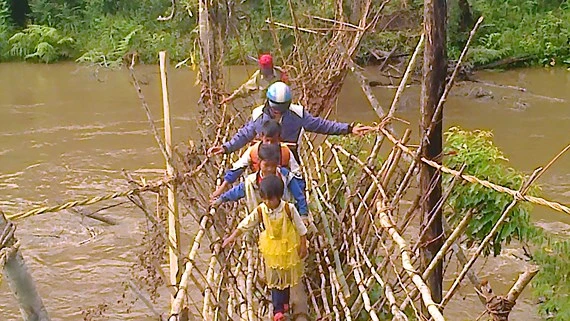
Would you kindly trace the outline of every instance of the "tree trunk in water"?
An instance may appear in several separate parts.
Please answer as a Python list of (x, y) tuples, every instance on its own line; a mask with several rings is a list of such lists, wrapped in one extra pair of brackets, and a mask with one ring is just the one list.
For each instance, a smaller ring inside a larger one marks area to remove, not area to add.
[[(422, 136), (425, 136), (429, 128), (437, 106), (445, 86), (447, 64), (446, 51), (446, 19), (447, 9), (445, 0), (424, 0), (424, 26), (426, 40), (425, 44), (421, 103), (421, 128)], [(441, 175), (433, 168), (421, 163), (420, 187), (424, 200), (421, 204), (422, 220), (423, 227), (429, 224), (427, 232), (422, 241), (422, 262), (425, 267), (436, 254), (443, 243), (441, 210), (434, 212), (433, 211), (441, 197)], [(442, 117), (443, 111), (441, 111), (435, 121), (429, 137), (423, 137), (428, 140), (422, 146), (421, 156), (441, 163), (442, 143)], [(427, 282), (435, 302), (441, 302), (442, 296), (442, 261), (434, 270)]]
[[(4, 272), (10, 288), (13, 292), (18, 302), (21, 313), (25, 321), (50, 321), (48, 314), (38, 293), (33, 280), (27, 268), (22, 255), (18, 249), (6, 258), (6, 262), (4, 268)], [(0, 210), (0, 233), (3, 231), (8, 223), (3, 213)], [(6, 247), (12, 246), (17, 241), (13, 238), (7, 242)]]

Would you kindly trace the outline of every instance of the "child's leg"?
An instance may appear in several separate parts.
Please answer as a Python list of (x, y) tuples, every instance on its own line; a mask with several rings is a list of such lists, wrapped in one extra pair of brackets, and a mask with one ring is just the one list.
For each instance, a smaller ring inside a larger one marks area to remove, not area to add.
[(284, 313), (285, 311), (285, 305), (290, 303), (289, 302), (289, 298), (290, 292), (289, 288), (288, 288), (281, 290), (275, 288), (271, 289), (272, 299), (274, 314), (276, 314), (279, 312)]

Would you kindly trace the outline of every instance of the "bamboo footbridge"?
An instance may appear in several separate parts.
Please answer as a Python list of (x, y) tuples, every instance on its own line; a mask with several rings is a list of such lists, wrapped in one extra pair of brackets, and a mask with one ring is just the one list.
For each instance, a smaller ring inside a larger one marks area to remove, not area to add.
[[(317, 114), (327, 112), (336, 100), (346, 74), (352, 70), (378, 117), (376, 131), (363, 138), (342, 139), (305, 134), (301, 149), (302, 167), (307, 184), (307, 198), (315, 229), (309, 234), (309, 252), (302, 288), (307, 297), (304, 303), (293, 297), (291, 320), (445, 320), (445, 310), (466, 277), (482, 302), (481, 310), (502, 321), (500, 313), (511, 309), (519, 295), (537, 271), (532, 267), (522, 274), (508, 293), (501, 295), (490, 294), (473, 270), (473, 265), (509, 216), (511, 209), (519, 202), (528, 202), (570, 215), (570, 207), (556, 202), (526, 195), (527, 189), (552, 163), (536, 170), (518, 190), (510, 189), (442, 165), (439, 161), (422, 156), (420, 151), (435, 121), (420, 135), (419, 146), (411, 143), (412, 125), (394, 117), (399, 100), (413, 71), (425, 38), (421, 36), (389, 109), (384, 109), (376, 99), (361, 72), (352, 59), (362, 36), (382, 8), (373, 11), (370, 1), (361, 1), (362, 17), (358, 25), (341, 24), (343, 28), (331, 29), (326, 40), (331, 45), (322, 47), (323, 35), (291, 26), (298, 42), (309, 39), (328, 51), (310, 64), (301, 58), (311, 53), (294, 51), (289, 58), (296, 73), (291, 81), (303, 104)], [(170, 310), (161, 314), (142, 293), (141, 299), (155, 315), (163, 320), (270, 320), (271, 307), (255, 235), (243, 238), (230, 249), (220, 250), (221, 238), (234, 228), (244, 215), (243, 204), (225, 205), (216, 209), (209, 207), (209, 195), (237, 155), (209, 157), (204, 153), (207, 147), (227, 141), (249, 117), (250, 108), (218, 104), (223, 84), (218, 48), (222, 45), (216, 34), (201, 33), (202, 64), (201, 71), (203, 112), (200, 117), (201, 144), (185, 144), (172, 149), (166, 77), (166, 59), (161, 52), (161, 73), (163, 94), (165, 138), (158, 132), (135, 75), (134, 66), (130, 65), (131, 76), (154, 135), (166, 160), (166, 178), (155, 182), (138, 181), (125, 173), (130, 186), (123, 191), (7, 215), (13, 222), (36, 215), (49, 215), (73, 207), (98, 204), (112, 199), (126, 198), (143, 211), (156, 230), (156, 237), (163, 250), (155, 252), (158, 263), (145, 268), (152, 269), (172, 294)], [(439, 201), (437, 210), (441, 210), (455, 185), (475, 184), (512, 196), (512, 202), (504, 211), (487, 237), (466, 254), (461, 244), (463, 233), (472, 216), (470, 211), (457, 223), (445, 223), (441, 249), (426, 261), (422, 262), (420, 254), (429, 224), (422, 223), (419, 210), (425, 199), (419, 191), (418, 171), (427, 165), (438, 178), (445, 177), (452, 182)], [(454, 280), (444, 292), (441, 302), (435, 302), (427, 280), (437, 267), (452, 262), (461, 269), (459, 273), (444, 269), (445, 278)], [(2, 220), (0, 227), (0, 264), (7, 263), (18, 251), (18, 243), (14, 236), (14, 224)], [(462, 54), (437, 106), (440, 113), (466, 50)], [(181, 231), (192, 236), (186, 248), (181, 246)], [(181, 227), (179, 214), (189, 217), (191, 222)], [(215, 24), (205, 7), (206, 16), (200, 18)], [(156, 195), (155, 207), (149, 204), (150, 195)], [(311, 79), (321, 79), (319, 85), (311, 86)]]

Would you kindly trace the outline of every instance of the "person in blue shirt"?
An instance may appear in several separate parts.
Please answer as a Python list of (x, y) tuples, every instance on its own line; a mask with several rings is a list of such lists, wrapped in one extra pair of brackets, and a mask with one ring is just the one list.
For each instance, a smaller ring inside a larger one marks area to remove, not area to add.
[(278, 166), (286, 168), (291, 172), (298, 181), (304, 191), (305, 183), (302, 177), (302, 172), (298, 163), (292, 155), (292, 153), (286, 144), (281, 143), (280, 135), (281, 131), (281, 126), (276, 120), (269, 120), (263, 124), (260, 136), (260, 141), (250, 146), (242, 156), (233, 165), (231, 169), (227, 170), (224, 176), (224, 180), (220, 186), (212, 193), (211, 197), (214, 198), (218, 197), (240, 178), (246, 168), (250, 167), (252, 172), (259, 171), (259, 146), (262, 144), (276, 144), (281, 146), (280, 162)]
[(282, 142), (286, 143), (290, 148), (299, 163), (298, 149), (298, 145), (301, 139), (303, 130), (322, 134), (333, 135), (344, 135), (348, 134), (363, 135), (372, 129), (372, 127), (358, 124), (352, 124), (333, 121), (313, 116), (300, 105), (296, 104), (292, 104), (292, 95), (290, 87), (286, 84), (282, 82), (276, 82), (268, 88), (266, 97), (267, 97), (265, 104), (258, 107), (253, 110), (251, 120), (242, 127), (238, 131), (230, 141), (218, 146), (211, 147), (208, 151), (209, 156), (224, 153), (232, 153), (240, 149), (246, 145), (256, 137), (261, 132), (263, 124), (268, 120), (273, 119), (278, 120), (282, 127), (281, 136)]
[(306, 199), (303, 190), (298, 181), (290, 171), (283, 167), (279, 167), (281, 149), (278, 144), (260, 144), (258, 153), (260, 160), (260, 170), (247, 176), (245, 180), (220, 196), (219, 198), (212, 200), (212, 205), (216, 206), (226, 202), (233, 202), (245, 197), (248, 212), (252, 212), (262, 201), (259, 189), (259, 185), (264, 176), (275, 175), (283, 181), (285, 188), (283, 199), (284, 201), (294, 203), (301, 217), (308, 217), (308, 209)]

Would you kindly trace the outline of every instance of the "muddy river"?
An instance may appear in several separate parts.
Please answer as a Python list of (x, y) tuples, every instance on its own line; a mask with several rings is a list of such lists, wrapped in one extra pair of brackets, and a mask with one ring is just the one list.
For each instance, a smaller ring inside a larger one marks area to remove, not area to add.
[[(36, 207), (126, 189), (121, 168), (148, 178), (158, 177), (164, 165), (161, 155), (148, 128), (148, 123), (126, 71), (100, 71), (72, 64), (43, 65), (25, 64), (0, 64), (0, 208), (8, 214)], [(122, 294), (129, 267), (135, 259), (135, 250), (146, 227), (142, 213), (125, 204), (102, 212), (105, 216), (120, 222), (114, 226), (108, 226), (67, 211), (36, 216), (18, 221), (17, 235), (21, 242), (22, 251), (53, 320), (83, 320), (82, 311), (104, 303), (110, 304), (106, 314), (110, 320), (153, 320), (146, 307), (139, 303), (129, 310), (117, 303)], [(563, 69), (525, 69), (516, 71), (479, 73), (476, 78), (489, 82), (526, 88), (528, 92), (479, 84), (459, 84), (446, 104), (445, 127), (458, 125), (468, 129), (493, 129), (496, 144), (504, 151), (514, 167), (528, 172), (544, 164), (569, 143), (570, 111), (567, 103), (552, 98), (570, 101), (570, 72)], [(195, 73), (188, 70), (170, 70), (169, 77), (174, 130), (173, 138), (176, 143), (193, 138), (198, 96)], [(370, 121), (376, 119), (358, 85), (349, 79), (343, 90), (334, 118), (345, 121)], [(570, 155), (565, 155), (539, 180), (546, 198), (569, 204), (570, 200)], [(479, 273), (490, 278), (500, 293), (509, 287), (522, 269), (522, 264), (508, 254), (487, 262)], [(466, 286), (445, 311), (449, 320), (474, 320), (482, 310), (481, 305)], [(157, 119), (161, 116), (160, 84), (157, 66), (145, 66), (138, 69), (144, 92)], [(536, 206), (532, 215), (536, 223), (550, 230), (563, 234), (570, 232), (570, 217)], [(0, 287), (0, 320), (21, 320), (16, 302), (4, 281)], [(417, 120), (419, 87), (413, 85), (402, 100), (397, 116), (413, 121)], [(527, 294), (516, 306), (513, 320), (540, 320), (536, 313), (536, 305)], [(395, 90), (387, 88), (374, 88), (377, 98), (387, 107)], [(231, 70), (230, 79), (234, 85), (245, 78), (245, 69)], [(166, 311), (169, 299), (165, 295), (158, 308)], [(372, 68), (366, 71), (373, 78), (375, 72)]]

